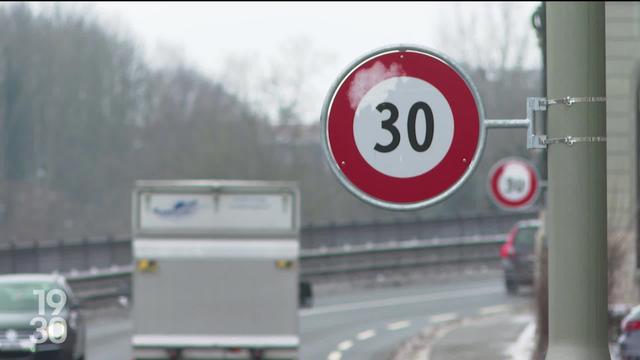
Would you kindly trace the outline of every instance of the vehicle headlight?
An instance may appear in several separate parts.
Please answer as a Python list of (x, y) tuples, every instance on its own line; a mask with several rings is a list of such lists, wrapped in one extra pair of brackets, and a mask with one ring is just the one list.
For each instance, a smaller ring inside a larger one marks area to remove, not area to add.
[(66, 322), (62, 319), (53, 319), (49, 324), (47, 328), (47, 332), (50, 339), (54, 340), (59, 339), (66, 339), (67, 333), (67, 326)]

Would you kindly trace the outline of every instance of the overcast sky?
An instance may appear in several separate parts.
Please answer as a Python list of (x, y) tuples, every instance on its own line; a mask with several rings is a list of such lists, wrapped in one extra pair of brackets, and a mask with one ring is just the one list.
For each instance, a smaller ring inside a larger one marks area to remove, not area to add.
[[(116, 2), (90, 4), (102, 20), (132, 34), (144, 48), (151, 62), (163, 63), (168, 54), (174, 53), (212, 77), (227, 77), (229, 57), (244, 58), (256, 65), (253, 69), (262, 69), (275, 59), (285, 59), (289, 56), (294, 56), (286, 46), (294, 41), (301, 42), (317, 56), (318, 61), (312, 66), (318, 70), (311, 77), (306, 104), (304, 111), (312, 115), (320, 111), (321, 103), (330, 84), (343, 68), (357, 57), (370, 50), (390, 44), (409, 43), (430, 47), (450, 55), (455, 59), (466, 45), (459, 39), (452, 41), (442, 34), (477, 19), (479, 29), (486, 30), (486, 34), (478, 34), (468, 41), (478, 43), (490, 53), (495, 50), (493, 37), (500, 36), (500, 32), (488, 25), (497, 15), (486, 10), (498, 8), (501, 4), (436, 2), (418, 3), (385, 2), (358, 3), (221, 3)], [(511, 20), (527, 37), (525, 67), (538, 67), (540, 60), (535, 34), (531, 29), (530, 16), (540, 2), (512, 4), (515, 10)]]

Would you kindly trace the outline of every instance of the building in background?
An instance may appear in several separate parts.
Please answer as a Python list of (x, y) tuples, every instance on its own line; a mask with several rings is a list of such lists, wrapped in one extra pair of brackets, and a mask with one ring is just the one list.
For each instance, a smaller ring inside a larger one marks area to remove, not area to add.
[[(612, 300), (618, 302), (637, 303), (640, 299), (640, 281), (636, 275), (640, 266), (640, 255), (638, 241), (639, 226), (638, 217), (638, 207), (640, 203), (638, 181), (640, 167), (638, 165), (640, 149), (638, 139), (640, 132), (639, 122), (640, 58), (640, 2), (606, 2), (606, 85), (607, 107), (607, 175), (609, 220), (608, 225), (610, 248), (610, 262), (614, 266), (616, 280)], [(583, 96), (591, 94), (575, 94), (575, 96)]]

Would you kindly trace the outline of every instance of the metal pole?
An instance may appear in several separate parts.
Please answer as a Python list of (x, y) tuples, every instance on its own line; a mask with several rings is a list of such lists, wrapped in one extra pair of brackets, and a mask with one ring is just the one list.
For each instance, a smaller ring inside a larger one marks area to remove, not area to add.
[(483, 124), (488, 128), (516, 128), (525, 127), (529, 126), (529, 119), (486, 119)]
[[(583, 142), (573, 144), (555, 143), (548, 146), (549, 265), (549, 341), (548, 360), (595, 360), (610, 359), (607, 340), (607, 245), (606, 222), (606, 144), (602, 142)], [(546, 6), (547, 34), (547, 92), (549, 98), (574, 97), (605, 97), (605, 71), (604, 2), (548, 2)], [(559, 138), (568, 136), (593, 137), (605, 136), (606, 123), (604, 102), (587, 102), (568, 105), (557, 104), (548, 108), (548, 138)]]
[[(546, 3), (543, 2), (535, 11), (532, 17), (532, 25), (536, 31), (541, 52), (542, 58), (542, 66), (541, 87), (542, 97), (546, 97), (547, 82), (546, 81), (546, 70), (547, 64), (546, 57)], [(547, 178), (547, 151), (542, 151), (539, 155), (539, 162), (538, 167), (540, 174), (543, 179)], [(541, 120), (541, 124), (546, 124), (546, 113), (542, 111), (539, 115)], [(546, 204), (545, 196), (541, 196), (542, 204)], [(541, 129), (543, 134), (547, 134), (546, 127)]]

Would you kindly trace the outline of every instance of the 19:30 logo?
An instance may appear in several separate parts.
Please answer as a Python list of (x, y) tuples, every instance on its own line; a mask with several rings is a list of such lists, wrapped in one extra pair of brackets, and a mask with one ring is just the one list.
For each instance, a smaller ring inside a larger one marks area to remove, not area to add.
[[(38, 316), (31, 320), (30, 325), (37, 326), (36, 333), (30, 336), (30, 340), (36, 344), (41, 344), (50, 341), (55, 344), (61, 344), (67, 339), (67, 323), (65, 319), (59, 316), (65, 306), (67, 301), (67, 297), (65, 292), (59, 289), (54, 289), (49, 291), (41, 290), (33, 290), (33, 294), (38, 297)], [(52, 317), (49, 319), (46, 318), (47, 312), (47, 307), (53, 309), (51, 313)]]

